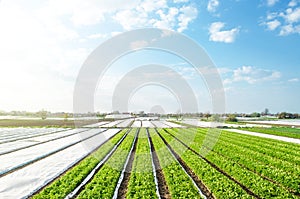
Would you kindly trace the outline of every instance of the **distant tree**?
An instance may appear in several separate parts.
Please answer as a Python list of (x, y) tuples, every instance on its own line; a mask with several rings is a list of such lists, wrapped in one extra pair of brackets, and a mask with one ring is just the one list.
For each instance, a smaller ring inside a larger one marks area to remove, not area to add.
[(278, 114), (278, 119), (285, 119), (287, 114), (286, 112), (282, 112)]
[(68, 121), (68, 117), (69, 117), (68, 113), (65, 113), (64, 116), (64, 121)]
[(208, 111), (207, 113), (204, 113), (203, 116), (208, 120), (211, 115)]
[(264, 110), (263, 115), (269, 115), (269, 109), (268, 108), (264, 108), (266, 109)]
[(295, 118), (295, 114), (284, 112), (282, 112), (278, 114), (278, 118), (281, 119), (294, 119)]
[(261, 115), (261, 114), (257, 112), (253, 112), (251, 115), (251, 117), (260, 117)]
[(105, 113), (97, 113), (96, 116), (101, 119), (104, 119), (106, 115)]
[(145, 112), (143, 111), (139, 111), (139, 116), (141, 117), (145, 116)]
[(238, 121), (235, 115), (233, 114), (231, 114), (227, 116), (226, 121), (231, 122), (237, 122)]
[(40, 116), (42, 120), (45, 120), (47, 117), (47, 111), (43, 109), (42, 110), (38, 112), (39, 118)]
[(215, 122), (222, 122), (223, 120), (220, 116), (219, 114), (213, 114), (209, 119), (210, 121)]

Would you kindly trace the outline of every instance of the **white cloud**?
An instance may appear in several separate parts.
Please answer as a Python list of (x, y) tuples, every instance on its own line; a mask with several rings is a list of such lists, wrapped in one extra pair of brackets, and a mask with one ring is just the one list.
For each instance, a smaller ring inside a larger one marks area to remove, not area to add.
[(270, 21), (266, 23), (267, 26), (269, 30), (272, 30), (270, 31), (274, 30), (281, 25), (280, 21), (276, 20), (272, 20), (274, 21)]
[(294, 32), (294, 29), (292, 25), (290, 24), (288, 25), (282, 26), (280, 31), (279, 35), (282, 36), (288, 35)]
[(231, 69), (224, 67), (218, 67), (219, 74), (225, 74), (231, 72)]
[(173, 0), (174, 3), (185, 3), (189, 2), (189, 0)]
[(167, 28), (165, 27), (170, 25), (169, 24), (161, 19), (158, 19), (152, 15), (157, 14), (157, 15), (162, 14), (162, 11), (158, 11), (161, 10), (168, 10), (168, 8), (166, 0), (146, 0), (141, 2), (135, 8), (125, 9), (115, 12), (117, 13), (112, 18), (118, 23), (126, 30), (131, 30), (135, 28), (152, 27)]
[(146, 13), (129, 10), (125, 10), (118, 12), (114, 17), (114, 19), (126, 30), (130, 30), (136, 27), (140, 27), (147, 26), (147, 15)]
[(180, 8), (180, 10), (181, 13), (178, 18), (179, 26), (177, 30), (179, 32), (181, 32), (185, 30), (190, 22), (196, 18), (198, 14), (198, 10), (195, 8), (190, 6), (187, 6)]
[(300, 23), (299, 25), (300, 19), (300, 7), (296, 7), (298, 8), (287, 8), (285, 12), (281, 12), (278, 16), (283, 18), (285, 21), (286, 22), (285, 25), (282, 26), (280, 31), (279, 34), (280, 36), (284, 36), (289, 35), (295, 33), (296, 33), (300, 34)]
[(275, 12), (271, 12), (273, 13), (268, 13), (267, 16), (267, 20), (271, 20), (277, 17), (278, 14)]
[(115, 12), (121, 9), (131, 9), (136, 7), (140, 2), (139, 0), (133, 0), (129, 1), (117, 0), (104, 1), (92, 0), (64, 0), (63, 2), (59, 0), (49, 0), (43, 5), (45, 5), (41, 10), (41, 12), (45, 13), (54, 17), (66, 17), (76, 26), (85, 26), (94, 25), (105, 20), (105, 16), (106, 14)]
[(185, 62), (183, 65), (177, 64), (179, 65), (173, 66), (184, 79), (188, 80), (195, 79), (199, 74), (194, 67), (188, 65), (184, 66), (182, 66), (186, 64)]
[(299, 0), (291, 0), (288, 5), (290, 7), (298, 6), (297, 5)]
[(281, 36), (285, 36), (296, 33), (300, 34), (300, 7), (294, 7), (296, 6), (298, 1), (291, 0), (288, 5), (289, 6), (285, 11), (281, 12), (274, 12), (267, 14), (266, 21), (260, 24), (267, 26), (267, 29), (273, 31), (277, 29), (279, 29), (279, 35)]
[(152, 27), (165, 28), (181, 31), (185, 30), (190, 22), (194, 20), (197, 16), (198, 11), (197, 8), (189, 4), (189, 0), (174, 0), (174, 3), (181, 3), (176, 5), (176, 7), (172, 7), (170, 2), (166, 0), (135, 0), (131, 1), (117, 0), (104, 1), (92, 0), (65, 0), (63, 4), (58, 0), (49, 0), (40, 11), (39, 15), (44, 16), (44, 18), (59, 18), (64, 17), (77, 27), (94, 25), (112, 19), (123, 27), (124, 30), (130, 30), (136, 28)]
[(300, 21), (300, 7), (296, 8), (294, 10), (291, 8), (289, 8), (287, 9), (285, 14), (283, 13), (281, 13), (281, 16), (289, 23), (295, 23)]
[(272, 6), (276, 4), (279, 0), (267, 0), (267, 4), (268, 6)]
[(146, 0), (140, 3), (142, 4), (136, 9), (139, 9), (141, 11), (148, 12), (152, 12), (157, 10), (160, 9), (168, 7), (167, 5), (167, 1), (165, 0)]
[(92, 34), (88, 36), (89, 39), (93, 39), (106, 38), (107, 36), (107, 34), (103, 34), (99, 33), (100, 34)]
[(119, 0), (102, 1), (96, 0), (57, 0), (37, 1), (33, 3), (21, 0), (9, 1), (1, 1), (0, 8), (0, 66), (1, 70), (0, 77), (0, 84), (2, 95), (0, 99), (1, 107), (8, 109), (19, 109), (36, 110), (52, 106), (54, 111), (59, 109), (54, 107), (59, 104), (59, 108), (64, 107), (60, 110), (72, 111), (72, 94), (74, 81), (82, 63), (95, 46), (95, 42), (86, 42), (90, 39), (104, 38), (118, 34), (125, 30), (146, 27), (163, 27), (183, 32), (197, 16), (198, 10), (187, 0), (174, 0), (179, 4), (174, 4), (166, 0), (133, 0), (129, 1)]
[(224, 84), (229, 84), (235, 82), (240, 82), (244, 81), (250, 84), (252, 84), (260, 82), (275, 80), (281, 77), (281, 73), (277, 71), (272, 71), (264, 69), (258, 68), (256, 68), (252, 66), (243, 66), (234, 70), (233, 71), (233, 76), (224, 80)]
[(162, 9), (159, 10), (155, 13), (158, 14), (160, 16), (160, 20), (158, 20), (154, 23), (154, 27), (158, 28), (167, 29), (172, 29), (172, 27), (174, 27), (176, 20), (176, 16), (178, 15), (179, 11), (177, 8), (173, 7), (172, 6), (169, 10), (168, 8), (168, 12), (166, 15)]
[(299, 82), (299, 78), (291, 78), (293, 79), (289, 79), (288, 82)]
[(176, 69), (180, 75), (181, 75), (186, 79), (195, 79), (199, 77), (199, 74), (204, 75), (225, 75), (228, 73), (232, 72), (232, 70), (228, 68), (222, 67), (217, 68), (211, 67), (204, 67), (196, 68), (187, 64), (188, 63), (178, 63), (178, 64), (171, 66), (175, 68), (177, 68)]
[(70, 45), (79, 41), (80, 37), (78, 32), (64, 24), (63, 20), (47, 13), (42, 13), (39, 6), (32, 8), (32, 5), (22, 1), (2, 1), (0, 7), (0, 24), (1, 28), (0, 35), (0, 66), (1, 70), (0, 77), (0, 85), (9, 85), (1, 88), (2, 96), (0, 100), (1, 107), (8, 110), (12, 110), (16, 109), (23, 110), (38, 110), (43, 108), (55, 110), (72, 110), (72, 99), (73, 83), (81, 65), (90, 51), (85, 48)]
[(232, 79), (224, 79), (223, 82), (224, 85), (228, 85), (234, 82), (233, 81)]
[(118, 31), (114, 31), (112, 32), (111, 33), (112, 38), (113, 37), (122, 33), (123, 32)]
[(213, 23), (212, 23), (209, 29), (210, 36), (209, 40), (211, 41), (218, 42), (231, 43), (235, 41), (235, 39), (239, 32), (239, 28), (235, 28), (228, 30), (220, 30), (224, 28), (225, 24), (226, 23), (219, 22), (215, 22)]
[(172, 7), (167, 4), (167, 1), (155, 0), (156, 1), (150, 0), (146, 0), (140, 4), (140, 5), (133, 9), (127, 9), (119, 11), (114, 15), (113, 19), (118, 23), (126, 30), (130, 30), (134, 28), (154, 27), (157, 28), (176, 30), (179, 32), (186, 30), (189, 24), (197, 17), (198, 13), (197, 8), (190, 5), (182, 5), (179, 7)]
[(219, 1), (217, 0), (210, 0), (208, 1), (207, 10), (210, 12), (215, 12), (217, 8), (219, 5)]

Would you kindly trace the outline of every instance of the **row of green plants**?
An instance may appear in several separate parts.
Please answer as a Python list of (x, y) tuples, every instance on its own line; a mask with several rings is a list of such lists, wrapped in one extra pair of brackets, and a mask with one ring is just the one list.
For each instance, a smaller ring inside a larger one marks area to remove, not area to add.
[(85, 187), (82, 191), (77, 198), (83, 199), (84, 198), (112, 198), (114, 194), (115, 189), (121, 174), (124, 165), (133, 143), (136, 132), (134, 128), (127, 136), (113, 154), (110, 158), (103, 166), (89, 183)]
[[(204, 160), (196, 154), (190, 150), (189, 150), (182, 144), (171, 136), (160, 129), (159, 132), (166, 140), (175, 151), (182, 159), (193, 171), (198, 177), (206, 186), (211, 193), (217, 198), (253, 198), (249, 194), (238, 185), (234, 182), (229, 179), (210, 165)], [(174, 133), (176, 132), (171, 132)]]
[[(296, 171), (300, 171), (300, 146), (296, 144), (284, 142), (276, 140), (266, 139), (254, 136), (240, 134), (232, 132), (223, 131), (218, 138), (218, 142), (223, 142), (227, 145), (229, 144), (238, 146), (242, 148), (242, 149), (246, 149), (250, 152), (254, 152), (260, 154), (258, 161), (264, 160), (266, 165), (273, 165), (286, 171)], [(206, 134), (202, 137), (202, 141), (208, 133), (207, 139), (213, 136), (207, 132), (207, 129), (197, 129), (198, 133)], [(196, 131), (196, 129), (192, 129), (192, 131)]]
[[(291, 169), (296, 170), (300, 169), (300, 146), (296, 146), (296, 144), (267, 139), (254, 136), (244, 135), (241, 136), (240, 134), (229, 132), (224, 132), (219, 140), (231, 143), (257, 152), (263, 155), (262, 157), (277, 159), (280, 163), (279, 167), (282, 168), (283, 165), (288, 167), (284, 170), (293, 170)], [(271, 164), (273, 163), (277, 164), (277, 161), (272, 161)]]
[(173, 156), (157, 133), (156, 133), (154, 129), (149, 129), (149, 133), (151, 137), (153, 144), (159, 160), (166, 182), (167, 185), (172, 198), (200, 198), (200, 195), (197, 189), (190, 178), (189, 177), (184, 171), (180, 164), (179, 164)]
[[(274, 151), (278, 152), (280, 158), (283, 154), (288, 154), (293, 156), (298, 159), (299, 162), (300, 160), (300, 156), (299, 158), (300, 152), (300, 145), (295, 143), (291, 143), (283, 141), (266, 138), (262, 138), (257, 136), (246, 135), (233, 132), (223, 131), (222, 136), (232, 139), (233, 138), (238, 138), (237, 140), (244, 143), (249, 143), (251, 140), (251, 144), (255, 144), (257, 146), (262, 146), (269, 149), (270, 151)], [(289, 160), (290, 160), (290, 156), (289, 158), (285, 158)]]
[(63, 175), (40, 191), (40, 192), (33, 196), (34, 199), (45, 198), (64, 198), (78, 186), (93, 169), (109, 152), (119, 140), (123, 137), (127, 130), (128, 129), (124, 129), (113, 137), (112, 139), (105, 143), (96, 151), (84, 159), (71, 169)]
[(137, 199), (148, 197), (146, 198), (159, 198), (156, 194), (156, 187), (153, 173), (150, 147), (148, 141), (148, 137), (145, 128), (141, 128), (139, 134), (138, 138), (136, 151), (134, 160), (127, 191), (126, 196), (126, 198), (130, 198)]
[[(233, 132), (222, 131), (220, 135), (221, 136), (217, 135), (217, 139), (232, 143), (243, 147), (252, 149), (265, 155), (271, 157), (280, 159), (280, 160), (289, 162), (296, 165), (300, 165), (300, 145), (272, 139), (263, 138), (255, 136), (241, 134)], [(197, 128), (197, 131), (201, 131), (205, 133), (208, 131), (210, 137), (213, 139), (215, 135), (211, 131), (204, 128)], [(195, 131), (195, 127), (190, 129), (185, 129), (188, 131), (190, 130)]]
[[(209, 160), (231, 176), (250, 189), (254, 193), (259, 196), (265, 198), (277, 197), (278, 198), (291, 198), (296, 197), (285, 189), (281, 187), (276, 185), (269, 181), (264, 179), (259, 175), (246, 169), (239, 164), (237, 165), (238, 161), (226, 157), (214, 152), (211, 152), (205, 157)], [(194, 142), (189, 146), (196, 151), (200, 151), (203, 146), (202, 143), (197, 140), (198, 134), (194, 137)], [(226, 145), (230, 143), (230, 141), (226, 143), (222, 143), (218, 142), (213, 149), (218, 152), (222, 152)], [(236, 149), (226, 153), (223, 153), (230, 157), (233, 155), (240, 154), (243, 152)], [(185, 139), (186, 136), (180, 135), (181, 139)], [(181, 130), (180, 134), (178, 131), (176, 136), (183, 133)], [(201, 134), (201, 141), (205, 135)], [(239, 158), (242, 159), (241, 155)]]
[[(221, 137), (218, 144), (214, 146), (213, 150), (220, 154), (233, 160), (243, 165), (249, 169), (266, 177), (275, 181), (285, 187), (294, 190), (294, 192), (300, 194), (300, 186), (299, 188), (300, 180), (299, 175), (300, 171), (299, 166), (273, 157), (249, 148), (242, 147), (241, 145), (237, 145), (233, 144), (230, 140), (223, 141)], [(196, 140), (198, 137), (202, 138), (207, 135), (205, 132), (199, 132), (196, 136)]]
[[(213, 141), (217, 135), (219, 140), (206, 158), (232, 177), (247, 187), (254, 193), (263, 198), (298, 198), (294, 195), (300, 194), (300, 181), (299, 177), (300, 169), (300, 146), (284, 142), (224, 131), (219, 135), (208, 132), (208, 129), (199, 128), (177, 129), (167, 129), (168, 134), (162, 129), (158, 129), (158, 131), (182, 159), (208, 188), (213, 195), (217, 198), (253, 198), (237, 184), (211, 166), (202, 158), (187, 148), (173, 137), (171, 135), (176, 137), (184, 142), (196, 151), (200, 152), (203, 148), (203, 142)], [(90, 182), (86, 185), (83, 191), (79, 194), (78, 198), (112, 198), (117, 184), (134, 139), (136, 132), (136, 128), (130, 132), (111, 157), (103, 166)], [(74, 167), (34, 196), (32, 198), (63, 198), (77, 187), (101, 160), (105, 157), (117, 142), (123, 137), (128, 130), (124, 129), (110, 140), (104, 144), (95, 152), (80, 162)], [(132, 171), (128, 185), (128, 189), (126, 193), (126, 198), (157, 198), (156, 190), (152, 168), (151, 156), (146, 129), (141, 127), (137, 142), (137, 147)], [(172, 198), (200, 198), (198, 191), (192, 181), (180, 165), (172, 155), (165, 144), (154, 129), (148, 129), (161, 165), (162, 170)], [(263, 178), (262, 175), (281, 185), (281, 187)], [(289, 190), (295, 191), (293, 195)]]
[(299, 128), (281, 127), (264, 128), (262, 127), (249, 127), (245, 128), (242, 128), (242, 130), (244, 130), (261, 133), (274, 135), (283, 136), (287, 137), (300, 139), (300, 130)]

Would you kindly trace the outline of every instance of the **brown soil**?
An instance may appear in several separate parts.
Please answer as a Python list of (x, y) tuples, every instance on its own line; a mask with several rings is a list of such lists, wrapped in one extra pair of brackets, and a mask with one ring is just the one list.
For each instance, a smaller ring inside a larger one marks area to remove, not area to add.
[[(130, 179), (131, 172), (134, 158), (135, 156), (137, 143), (138, 139), (137, 138), (133, 144), (133, 149), (130, 155), (128, 163), (126, 166), (123, 180), (122, 181), (118, 191), (118, 195), (117, 198), (124, 199), (126, 198), (127, 189), (128, 187), (128, 183)], [(138, 136), (139, 132), (138, 131), (136, 136)]]
[(159, 160), (154, 147), (153, 144), (152, 140), (149, 134), (148, 133), (150, 143), (150, 147), (153, 159), (154, 165), (155, 167), (158, 184), (159, 193), (161, 198), (164, 199), (170, 199), (171, 197), (170, 192), (169, 192), (167, 184), (165, 180), (163, 172), (161, 168)]

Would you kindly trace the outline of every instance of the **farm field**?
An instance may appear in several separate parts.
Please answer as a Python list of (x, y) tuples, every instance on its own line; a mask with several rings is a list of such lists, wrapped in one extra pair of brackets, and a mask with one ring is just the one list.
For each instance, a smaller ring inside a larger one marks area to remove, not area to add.
[(262, 128), (254, 127), (252, 128), (242, 128), (242, 130), (246, 130), (249, 131), (261, 133), (274, 135), (283, 136), (287, 137), (300, 139), (300, 129), (298, 128), (279, 127), (266, 128)]
[(299, 128), (300, 126), (300, 120), (298, 119), (289, 119), (287, 120), (283, 120), (267, 121), (248, 121), (249, 123), (262, 124), (275, 125), (286, 126), (290, 126), (288, 127), (294, 126)]
[(0, 111), (0, 199), (300, 199), (300, 53), (300, 0), (229, 0), (225, 1), (215, 0), (198, 1), (194, 0), (107, 0), (67, 1), (49, 0), (39, 1), (13, 0), (0, 0), (0, 80), (1, 84)]
[[(28, 119), (25, 118), (21, 119), (0, 119), (0, 127), (39, 127), (37, 128), (45, 127), (49, 127), (58, 128), (62, 127), (67, 128), (74, 128), (75, 126), (74, 120), (68, 119), (67, 121), (65, 120), (59, 119), (61, 120), (56, 119), (52, 119), (50, 118), (45, 120), (39, 119)], [(76, 125), (81, 126), (91, 124), (91, 121), (86, 119), (87, 120), (76, 120)]]
[[(102, 122), (76, 129), (34, 128), (16, 128), (0, 129), (1, 133), (0, 156), (1, 160), (0, 171), (0, 198), (128, 198), (300, 198), (300, 193), (300, 145), (292, 143), (236, 133), (219, 129), (215, 131), (207, 128), (184, 128), (180, 125), (164, 121), (135, 121), (131, 119), (127, 119), (108, 123)], [(216, 145), (210, 144), (217, 140)]]

